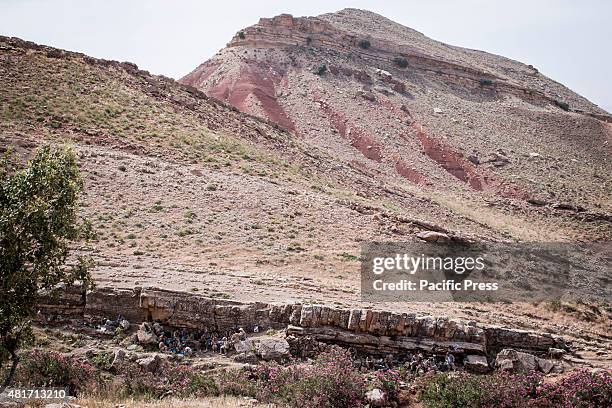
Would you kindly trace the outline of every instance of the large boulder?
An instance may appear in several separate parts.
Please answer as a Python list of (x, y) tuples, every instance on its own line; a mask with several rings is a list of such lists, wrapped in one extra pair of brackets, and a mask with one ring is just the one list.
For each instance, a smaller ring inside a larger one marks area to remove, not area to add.
[(555, 367), (555, 364), (549, 360), (548, 360), (541, 358), (536, 357), (536, 358), (538, 365), (538, 369), (542, 372), (546, 374), (550, 373)]
[(286, 339), (272, 336), (260, 336), (256, 337), (248, 338), (246, 340), (234, 342), (234, 348), (238, 354), (246, 354), (246, 355), (254, 353), (258, 357), (266, 361), (273, 360), (279, 360), (290, 356), (290, 346)]
[(504, 371), (515, 372), (520, 372), (527, 373), (536, 371), (538, 367), (536, 357), (527, 353), (517, 351), (513, 349), (503, 349), (496, 357), (495, 365), (500, 369)]
[(268, 361), (271, 360), (278, 360), (284, 358), (289, 357), (289, 345), (286, 339), (282, 338), (272, 337), (267, 336), (265, 337), (259, 338), (255, 345), (255, 353), (264, 360)]
[(240, 354), (241, 353), (247, 353), (254, 352), (255, 350), (255, 343), (253, 338), (247, 338), (246, 340), (242, 341), (238, 341), (234, 343), (234, 347), (236, 352)]
[(464, 366), (467, 371), (475, 373), (486, 373), (490, 371), (490, 368), (486, 357), (479, 355), (468, 355), (464, 360)]
[(159, 372), (163, 366), (165, 362), (165, 360), (161, 358), (159, 354), (154, 354), (154, 355), (146, 357), (136, 360), (136, 363), (144, 370), (148, 372), (155, 373)]
[(513, 349), (504, 349), (497, 355), (495, 365), (502, 370), (506, 371), (527, 373), (529, 372), (540, 371), (546, 374), (552, 371), (554, 365), (551, 361), (537, 357), (527, 353), (517, 351)]
[(233, 360), (239, 363), (247, 364), (251, 364), (254, 365), (258, 363), (258, 357), (254, 354), (256, 353), (248, 352), (242, 352), (238, 354), (236, 354), (233, 358)]

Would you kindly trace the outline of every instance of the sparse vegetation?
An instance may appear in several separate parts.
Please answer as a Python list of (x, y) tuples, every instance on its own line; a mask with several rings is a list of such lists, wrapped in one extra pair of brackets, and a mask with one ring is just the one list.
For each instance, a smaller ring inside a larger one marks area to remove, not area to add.
[(348, 261), (356, 261), (360, 258), (358, 256), (350, 254), (346, 252), (344, 252), (339, 255), (343, 260)]
[(371, 44), (369, 40), (364, 39), (359, 41), (359, 45), (362, 49), (366, 49), (370, 48)]
[(554, 102), (556, 106), (566, 111), (570, 111), (570, 107), (568, 103), (564, 101), (560, 100), (555, 100)]
[(178, 231), (177, 235), (180, 237), (184, 237), (187, 236), (192, 235), (196, 232), (190, 228), (186, 228)]
[(399, 67), (403, 69), (408, 67), (409, 64), (407, 59), (403, 57), (397, 57), (394, 59), (394, 63)]
[(294, 252), (300, 252), (305, 251), (305, 250), (300, 243), (296, 242), (291, 242), (287, 247), (287, 251)]

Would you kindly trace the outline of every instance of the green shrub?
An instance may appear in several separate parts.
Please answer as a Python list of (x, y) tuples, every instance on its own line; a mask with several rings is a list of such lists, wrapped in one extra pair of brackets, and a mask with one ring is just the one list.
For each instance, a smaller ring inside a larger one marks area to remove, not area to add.
[(371, 44), (370, 41), (364, 39), (364, 40), (359, 41), (359, 45), (362, 49), (366, 49), (370, 48)]
[(358, 256), (350, 254), (346, 252), (344, 252), (339, 255), (343, 260), (348, 261), (356, 261), (360, 258)]
[(315, 75), (323, 76), (327, 71), (327, 66), (324, 64), (323, 64), (319, 66), (315, 73), (317, 74)]
[(401, 377), (399, 372), (395, 370), (379, 370), (375, 372), (373, 384), (372, 384), (371, 388), (377, 388), (382, 390), (385, 394), (387, 401), (396, 401), (399, 399), (400, 391), (400, 383)]
[(394, 60), (395, 64), (401, 68), (405, 68), (408, 67), (408, 61), (406, 58), (402, 57), (396, 57)]
[(567, 102), (560, 100), (555, 100), (554, 102), (556, 106), (557, 106), (566, 111), (569, 111), (569, 105)]

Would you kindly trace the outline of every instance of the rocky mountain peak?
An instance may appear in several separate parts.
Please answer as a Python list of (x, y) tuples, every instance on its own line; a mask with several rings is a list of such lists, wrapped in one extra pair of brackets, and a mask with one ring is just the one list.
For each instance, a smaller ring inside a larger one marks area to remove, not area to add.
[[(227, 47), (181, 80), (215, 98), (228, 102), (240, 110), (269, 120), (336, 157), (343, 163), (371, 175), (384, 183), (405, 183), (422, 188), (461, 194), (475, 193), (526, 201), (537, 197), (552, 200), (583, 201), (587, 195), (603, 205), (606, 194), (593, 177), (605, 170), (612, 116), (562, 85), (544, 76), (533, 66), (488, 53), (447, 45), (369, 11), (345, 8), (339, 12), (312, 17), (296, 17), (286, 14), (260, 20), (257, 24), (238, 31)], [(553, 179), (541, 171), (541, 163), (534, 161), (534, 154), (549, 157), (564, 175)], [(590, 170), (586, 170), (580, 157), (589, 157)], [(586, 177), (594, 183), (583, 183)]]

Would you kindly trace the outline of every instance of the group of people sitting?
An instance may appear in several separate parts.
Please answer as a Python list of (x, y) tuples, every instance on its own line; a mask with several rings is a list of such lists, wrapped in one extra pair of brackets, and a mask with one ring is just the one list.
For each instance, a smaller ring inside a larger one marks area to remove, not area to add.
[(98, 331), (102, 333), (112, 334), (116, 334), (120, 331), (125, 332), (130, 328), (130, 322), (126, 319), (120, 314), (117, 318), (113, 320), (109, 319), (102, 319), (101, 324), (97, 326), (95, 326)]
[[(227, 354), (231, 352), (236, 344), (247, 339), (247, 332), (241, 327), (221, 332), (215, 330), (210, 330), (206, 327), (200, 330), (190, 331), (186, 329), (170, 331), (157, 322), (152, 323), (145, 322), (141, 326), (158, 344), (159, 351), (171, 353), (180, 356), (191, 356), (195, 351), (206, 352), (211, 351), (216, 353)], [(391, 353), (384, 358), (360, 357), (355, 349), (350, 348), (356, 366), (361, 369), (370, 370), (391, 369), (402, 365), (416, 377), (432, 371), (456, 371), (455, 354), (459, 350), (453, 349), (444, 353), (441, 349), (426, 357), (420, 352), (415, 354), (408, 353), (399, 358)], [(114, 321), (104, 321), (104, 326), (111, 328), (130, 324), (120, 316)], [(255, 325), (253, 332), (258, 333), (260, 329)]]
[(247, 333), (242, 327), (220, 333), (215, 330), (210, 331), (206, 326), (203, 330), (189, 331), (185, 329), (172, 331), (166, 330), (158, 323), (153, 323), (152, 330), (159, 340), (158, 347), (160, 352), (168, 352), (182, 356), (190, 356), (196, 351), (206, 352), (211, 351), (219, 353), (226, 354), (232, 350), (235, 342), (247, 340)]
[(432, 371), (456, 371), (455, 358), (453, 353), (449, 351), (444, 355), (440, 354), (436, 354), (426, 357), (420, 352), (414, 354), (408, 353), (400, 360), (391, 354), (388, 355), (384, 358), (373, 358), (367, 355), (364, 359), (356, 359), (358, 366), (365, 369), (372, 370), (390, 369), (402, 365), (411, 373), (416, 376), (419, 376)]

